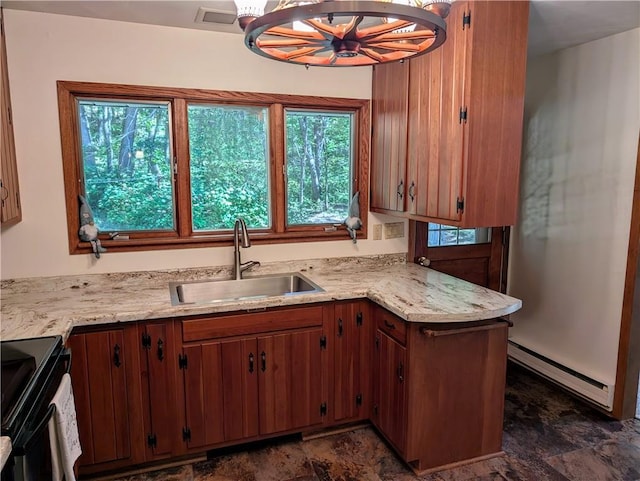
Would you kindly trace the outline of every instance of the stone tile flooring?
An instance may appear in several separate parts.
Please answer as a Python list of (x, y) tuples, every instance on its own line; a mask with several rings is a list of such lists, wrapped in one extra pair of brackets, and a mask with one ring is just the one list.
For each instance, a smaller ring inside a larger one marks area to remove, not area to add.
[(171, 469), (122, 478), (118, 481), (406, 481), (413, 480), (436, 481), (520, 481), (568, 480), (579, 481), (640, 481), (640, 420), (613, 421), (568, 395), (558, 388), (517, 366), (510, 364), (508, 368), (503, 447), (506, 455), (456, 468), (417, 477), (399, 460), (370, 427), (314, 440), (273, 442), (250, 450), (239, 448), (235, 453), (213, 457), (207, 461)]

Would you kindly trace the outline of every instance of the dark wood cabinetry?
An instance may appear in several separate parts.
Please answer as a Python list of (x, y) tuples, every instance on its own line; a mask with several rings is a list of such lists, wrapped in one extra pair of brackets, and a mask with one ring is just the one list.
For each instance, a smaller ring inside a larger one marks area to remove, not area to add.
[(371, 319), (369, 302), (365, 300), (336, 303), (331, 318), (333, 330), (333, 358), (334, 362), (333, 371), (334, 375), (333, 388), (332, 418), (334, 422), (340, 423), (364, 420), (368, 419), (370, 415), (371, 397), (371, 341), (373, 324)]
[(79, 467), (93, 466), (97, 470), (105, 469), (102, 466), (117, 467), (138, 463), (144, 460), (142, 405), (139, 401), (140, 389), (140, 376), (136, 373), (138, 366), (136, 351), (138, 347), (136, 325), (132, 325), (122, 328), (72, 335), (68, 341), (73, 357), (71, 374), (77, 413), (78, 426), (83, 453), (79, 460)]
[(420, 472), (501, 453), (508, 325), (500, 321), (481, 321), (464, 324), (436, 324), (406, 323), (382, 308), (376, 307), (377, 330), (375, 340), (374, 406), (372, 419), (377, 428), (416, 471)]
[(407, 351), (404, 346), (381, 330), (377, 329), (375, 339), (374, 363), (375, 369), (374, 389), (373, 422), (400, 454), (404, 454), (406, 445), (406, 386), (405, 380), (407, 365)]
[[(469, 227), (511, 225), (515, 223), (518, 201), (520, 155), (522, 132), (528, 15), (528, 2), (512, 1), (470, 1), (454, 3), (447, 21), (447, 40), (439, 49), (401, 64), (375, 67), (373, 75), (373, 129), (371, 183), (372, 210), (404, 216), (412, 219)], [(397, 192), (397, 204), (391, 199), (391, 192)], [(404, 140), (404, 147), (396, 146)]]
[(157, 321), (159, 322), (140, 323), (138, 327), (138, 334), (141, 357), (141, 367), (140, 374), (142, 382), (142, 395), (145, 430), (146, 460), (150, 460), (167, 457), (171, 455), (176, 437), (176, 406), (175, 367), (173, 325), (172, 321)]
[(0, 118), (2, 140), (0, 150), (1, 155), (0, 170), (0, 220), (3, 226), (19, 222), (22, 216), (21, 211), (17, 166), (13, 127), (7, 60), (4, 24), (1, 11), (0, 13), (0, 56), (1, 82), (0, 86), (1, 94)]
[(72, 376), (83, 455), (80, 460), (81, 474), (92, 474), (182, 456), (199, 454), (209, 449), (291, 433), (306, 432), (371, 419), (380, 432), (417, 472), (500, 453), (506, 365), (507, 327), (505, 322), (485, 321), (461, 324), (435, 324), (409, 323), (365, 299), (267, 310), (261, 312), (225, 314), (133, 323), (75, 330), (68, 343), (73, 353)]
[(186, 443), (189, 450), (206, 448), (241, 440), (245, 441), (275, 434), (313, 428), (323, 424), (326, 411), (326, 337), (323, 330), (324, 306), (312, 306), (296, 308), (266, 311), (262, 313), (236, 314), (193, 319), (182, 321), (183, 349), (181, 367), (183, 371)]

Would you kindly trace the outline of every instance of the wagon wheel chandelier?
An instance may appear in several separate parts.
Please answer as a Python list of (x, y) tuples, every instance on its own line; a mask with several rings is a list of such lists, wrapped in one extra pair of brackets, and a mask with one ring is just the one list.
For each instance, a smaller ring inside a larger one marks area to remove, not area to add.
[(270, 59), (308, 66), (342, 67), (349, 66), (363, 66), (403, 60), (427, 53), (439, 47), (446, 40), (446, 25), (444, 19), (449, 13), (451, 0), (328, 0), (320, 1), (282, 0), (273, 11), (263, 14), (266, 0), (235, 0), (239, 24), (245, 32), (245, 45), (253, 52)]

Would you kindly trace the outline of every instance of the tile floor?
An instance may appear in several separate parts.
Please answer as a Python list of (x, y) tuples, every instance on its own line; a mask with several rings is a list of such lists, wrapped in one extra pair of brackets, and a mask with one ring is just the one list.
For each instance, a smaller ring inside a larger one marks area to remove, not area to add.
[(503, 447), (505, 456), (417, 477), (397, 458), (371, 427), (308, 441), (290, 440), (251, 449), (238, 449), (235, 453), (213, 457), (207, 461), (171, 469), (122, 478), (118, 481), (407, 481), (411, 480), (438, 481), (572, 480), (577, 481), (640, 481), (640, 420), (612, 421), (559, 389), (511, 363), (508, 368)]

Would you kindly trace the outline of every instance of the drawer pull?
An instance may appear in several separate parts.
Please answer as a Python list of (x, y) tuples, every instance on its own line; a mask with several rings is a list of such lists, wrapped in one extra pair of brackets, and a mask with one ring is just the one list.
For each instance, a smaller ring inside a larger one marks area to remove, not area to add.
[(263, 372), (266, 371), (266, 354), (263, 350), (261, 353), (261, 369)]
[(253, 373), (254, 371), (254, 357), (253, 353), (250, 353), (249, 356), (249, 373)]
[(160, 361), (162, 361), (164, 358), (164, 343), (162, 339), (159, 339), (157, 343), (157, 356)]
[(338, 337), (342, 337), (343, 333), (343, 322), (341, 318), (338, 318)]
[(402, 383), (404, 380), (404, 367), (402, 362), (401, 361), (397, 370), (397, 376), (400, 382)]
[(395, 324), (390, 322), (385, 319), (384, 322), (385, 327), (386, 327), (391, 330), (397, 329), (396, 328)]

